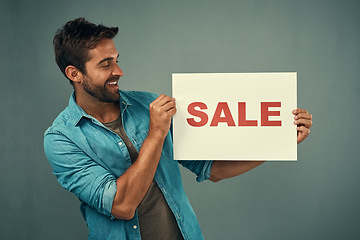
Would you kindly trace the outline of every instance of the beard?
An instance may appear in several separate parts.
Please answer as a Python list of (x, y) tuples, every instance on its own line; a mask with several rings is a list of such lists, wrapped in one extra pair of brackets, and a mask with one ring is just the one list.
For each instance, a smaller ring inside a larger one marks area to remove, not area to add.
[(107, 83), (107, 82), (116, 80), (120, 79), (117, 77), (111, 78), (107, 79), (107, 80), (103, 86), (99, 85), (95, 85), (93, 81), (90, 77), (86, 77), (82, 85), (85, 91), (92, 96), (102, 102), (110, 103), (117, 102), (119, 101), (120, 97), (119, 91), (118, 90), (115, 92), (111, 91), (106, 87)]

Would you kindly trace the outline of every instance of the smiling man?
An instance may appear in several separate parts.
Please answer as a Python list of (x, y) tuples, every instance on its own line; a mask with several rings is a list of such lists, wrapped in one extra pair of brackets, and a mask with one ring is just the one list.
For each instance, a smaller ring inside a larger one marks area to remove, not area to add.
[[(44, 146), (47, 157), (60, 184), (79, 198), (81, 202), (81, 211), (89, 229), (89, 239), (203, 239), (197, 219), (184, 191), (179, 170), (179, 163), (197, 175), (197, 181), (210, 180), (215, 182), (227, 178), (239, 175), (261, 164), (263, 162), (239, 161), (173, 161), (172, 140), (170, 129), (171, 119), (176, 111), (175, 99), (168, 96), (144, 92), (119, 90), (119, 79), (124, 75), (117, 63), (119, 55), (112, 39), (116, 36), (118, 29), (90, 23), (82, 18), (67, 22), (56, 34), (53, 41), (57, 65), (69, 80), (74, 89), (67, 108), (62, 111), (45, 133)], [(298, 143), (304, 140), (309, 134), (311, 125), (311, 115), (301, 108), (293, 111), (298, 129)]]

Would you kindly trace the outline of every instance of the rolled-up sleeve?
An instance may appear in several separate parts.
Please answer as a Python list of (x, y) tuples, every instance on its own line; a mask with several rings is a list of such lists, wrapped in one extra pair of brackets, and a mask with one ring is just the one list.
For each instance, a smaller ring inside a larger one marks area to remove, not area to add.
[(61, 133), (52, 133), (46, 132), (44, 139), (44, 147), (45, 153), (53, 169), (53, 173), (57, 178), (58, 182), (67, 190), (74, 193), (80, 200), (86, 203), (90, 206), (96, 209), (101, 213), (112, 218), (111, 212), (113, 200), (117, 190), (116, 183), (116, 179), (114, 175), (93, 160), (74, 143)]
[(213, 161), (203, 161), (205, 160), (198, 161), (194, 161), (182, 160), (177, 162), (179, 162), (179, 163), (197, 175), (196, 181), (199, 182), (206, 180), (210, 179), (211, 169)]

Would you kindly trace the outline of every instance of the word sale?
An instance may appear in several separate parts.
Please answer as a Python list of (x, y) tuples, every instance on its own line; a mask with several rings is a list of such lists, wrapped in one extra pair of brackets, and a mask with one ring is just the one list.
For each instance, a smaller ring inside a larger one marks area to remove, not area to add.
[[(202, 102), (192, 102), (187, 109), (189, 114), (200, 119), (201, 120), (197, 121), (193, 118), (187, 118), (187, 121), (190, 126), (196, 127), (200, 127), (204, 126), (208, 123), (209, 117), (207, 113), (204, 110), (208, 109), (207, 105)], [(236, 126), (234, 119), (227, 103), (228, 102), (218, 102), (216, 109), (211, 121), (210, 126), (215, 128), (221, 122), (227, 123), (228, 126)], [(261, 102), (260, 106), (261, 108), (261, 126), (281, 126), (281, 121), (270, 121), (268, 116), (280, 116), (280, 111), (269, 111), (269, 107), (281, 107), (281, 102)], [(237, 126), (258, 126), (258, 120), (246, 120), (246, 102), (238, 102), (238, 119)]]

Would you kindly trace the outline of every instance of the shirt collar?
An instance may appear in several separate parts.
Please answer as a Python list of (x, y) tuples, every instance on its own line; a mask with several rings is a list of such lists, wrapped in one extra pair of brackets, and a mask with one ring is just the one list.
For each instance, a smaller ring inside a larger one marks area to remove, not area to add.
[[(73, 125), (76, 126), (80, 121), (83, 117), (95, 120), (96, 121), (97, 121), (95, 118), (85, 112), (76, 102), (76, 100), (75, 91), (73, 91), (69, 100), (69, 105), (68, 105), (70, 112), (70, 120)], [(126, 109), (127, 107), (132, 105), (128, 98), (125, 95), (123, 91), (119, 90), (120, 96), (119, 103), (120, 101), (120, 108), (122, 109)]]

